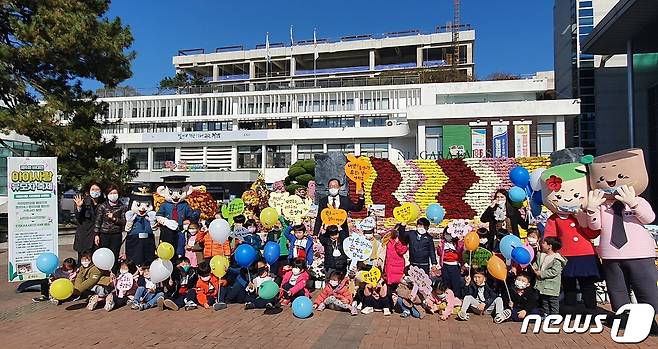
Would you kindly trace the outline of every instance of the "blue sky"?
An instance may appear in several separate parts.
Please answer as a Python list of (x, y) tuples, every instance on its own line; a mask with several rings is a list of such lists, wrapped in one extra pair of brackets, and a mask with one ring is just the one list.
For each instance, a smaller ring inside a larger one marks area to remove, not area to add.
[[(108, 16), (119, 16), (125, 24), (130, 25), (135, 40), (133, 46), (138, 55), (133, 64), (133, 77), (122, 84), (140, 88), (154, 88), (164, 76), (173, 75), (172, 57), (182, 48), (203, 48), (211, 52), (217, 47), (242, 44), (250, 48), (265, 41), (265, 33), (270, 32), (270, 42), (289, 42), (289, 27), (293, 24), (295, 40), (311, 39), (314, 27), (318, 32), (318, 38), (338, 38), (342, 36), (367, 33), (374, 34), (411, 29), (419, 29), (425, 32), (433, 31), (436, 25), (444, 25), (452, 19), (452, 0), (380, 0), (376, 1), (350, 0), (301, 1), (297, 0), (264, 1), (258, 0), (205, 0), (172, 1), (168, 0), (113, 0)], [(476, 30), (475, 58), (477, 77), (484, 77), (493, 72), (506, 72), (526, 74), (553, 69), (552, 0), (462, 0), (461, 12), (462, 22), (471, 24)], [(87, 82), (86, 87), (95, 88), (99, 85)]]

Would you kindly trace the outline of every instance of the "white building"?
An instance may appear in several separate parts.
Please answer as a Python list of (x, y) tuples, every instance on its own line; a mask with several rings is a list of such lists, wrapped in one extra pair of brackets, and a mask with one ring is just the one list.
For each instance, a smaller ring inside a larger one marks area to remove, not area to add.
[[(459, 156), (518, 156), (545, 155), (565, 145), (565, 118), (579, 114), (578, 100), (548, 100), (547, 92), (553, 90), (551, 72), (541, 73), (528, 79), (449, 83), (426, 83), (428, 74), (447, 71), (452, 50), (450, 33), (420, 34), (412, 31), (411, 35), (324, 43), (319, 43), (315, 74), (308, 73), (313, 64), (315, 46), (302, 44), (291, 47), (270, 47), (271, 64), (266, 64), (267, 49), (174, 56), (175, 69), (190, 69), (207, 77), (211, 84), (200, 89), (178, 90), (177, 94), (103, 98), (109, 105), (108, 114), (98, 118), (119, 122), (105, 126), (104, 134), (116, 137), (125, 157), (134, 159), (139, 169), (138, 181), (157, 182), (171, 168), (187, 171), (191, 182), (208, 184), (215, 193), (238, 194), (262, 171), (268, 184), (284, 178), (288, 167), (298, 159), (312, 158), (313, 154), (336, 151), (394, 159)], [(474, 68), (472, 55), (475, 33), (471, 30), (461, 32), (459, 73), (471, 77)]]

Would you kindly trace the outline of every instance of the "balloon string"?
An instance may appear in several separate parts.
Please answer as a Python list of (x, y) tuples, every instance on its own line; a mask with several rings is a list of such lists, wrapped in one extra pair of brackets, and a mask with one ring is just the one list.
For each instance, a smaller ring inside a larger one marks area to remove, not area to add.
[(511, 296), (507, 283), (504, 281), (503, 280), (508, 296), (508, 301), (511, 301)]
[(469, 263), (469, 277), (472, 277), (472, 257), (473, 251), (468, 251), (470, 252)]

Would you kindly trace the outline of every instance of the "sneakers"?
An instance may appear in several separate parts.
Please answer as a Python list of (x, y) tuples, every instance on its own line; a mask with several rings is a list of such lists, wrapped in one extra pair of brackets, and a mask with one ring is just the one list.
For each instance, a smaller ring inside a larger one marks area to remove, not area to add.
[(112, 310), (115, 304), (113, 299), (114, 297), (112, 293), (110, 293), (106, 298), (106, 302), (104, 308), (108, 312)]
[(499, 324), (505, 321), (511, 317), (511, 310), (507, 309), (506, 309), (501, 313), (497, 314), (493, 321), (498, 324)]
[(86, 308), (91, 311), (93, 311), (96, 307), (97, 303), (98, 305), (99, 297), (96, 295), (92, 295), (89, 300)]
[(362, 303), (358, 303), (356, 307), (358, 310), (362, 310), (363, 306), (363, 305)]
[(213, 309), (216, 311), (227, 309), (227, 304), (222, 302), (218, 302), (220, 303), (216, 303), (213, 305)]
[(316, 310), (320, 312), (324, 310), (326, 306), (324, 303), (319, 303), (316, 309)]
[(384, 308), (383, 311), (384, 316), (390, 316), (391, 314), (391, 312), (389, 308)]
[(152, 308), (147, 304), (142, 304), (138, 306), (138, 310), (141, 311)]
[(363, 314), (370, 314), (374, 312), (374, 308), (372, 307), (366, 307), (361, 310), (362, 315)]
[(287, 306), (291, 304), (291, 301), (289, 299), (285, 299), (281, 301), (281, 305), (283, 306)]
[(401, 314), (400, 317), (402, 318), (406, 318), (410, 316), (411, 314), (412, 313), (408, 310), (404, 310)]
[(463, 310), (457, 314), (459, 320), (466, 321), (470, 320), (469, 319), (469, 315)]
[(162, 296), (158, 298), (156, 302), (159, 310), (162, 311), (164, 310), (164, 296), (163, 298)]
[(255, 305), (251, 302), (246, 302), (244, 306), (245, 311), (246, 310), (250, 310), (255, 309)]
[(197, 304), (191, 301), (186, 301), (186, 303), (184, 307), (184, 310), (187, 311), (197, 309)]
[(166, 309), (169, 309), (173, 311), (178, 311), (179, 309), (178, 305), (173, 301), (169, 299), (165, 299), (167, 300), (164, 300), (163, 305)]
[(140, 308), (140, 304), (136, 302), (133, 302), (131, 305), (131, 309), (134, 310), (139, 310)]
[(50, 300), (49, 300), (52, 304), (56, 305), (60, 305), (61, 303), (62, 302), (54, 298), (50, 298)]
[(357, 316), (359, 311), (358, 310), (356, 307), (352, 306), (351, 308), (350, 306), (350, 312), (352, 316)]
[(374, 311), (375, 312), (381, 312), (384, 310), (375, 308)]
[(44, 302), (42, 301), (46, 301), (49, 299), (46, 296), (42, 295), (41, 296), (33, 298), (32, 299), (33, 302), (35, 303)]

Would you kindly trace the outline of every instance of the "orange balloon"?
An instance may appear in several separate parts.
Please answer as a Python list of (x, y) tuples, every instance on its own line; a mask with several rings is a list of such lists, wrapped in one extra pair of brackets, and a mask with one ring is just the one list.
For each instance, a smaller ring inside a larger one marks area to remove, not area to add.
[(504, 261), (497, 256), (493, 255), (487, 263), (487, 269), (490, 275), (499, 280), (505, 281), (507, 276), (507, 269)]
[(470, 232), (464, 236), (464, 246), (467, 250), (472, 252), (478, 249), (479, 245), (479, 235), (475, 232)]

